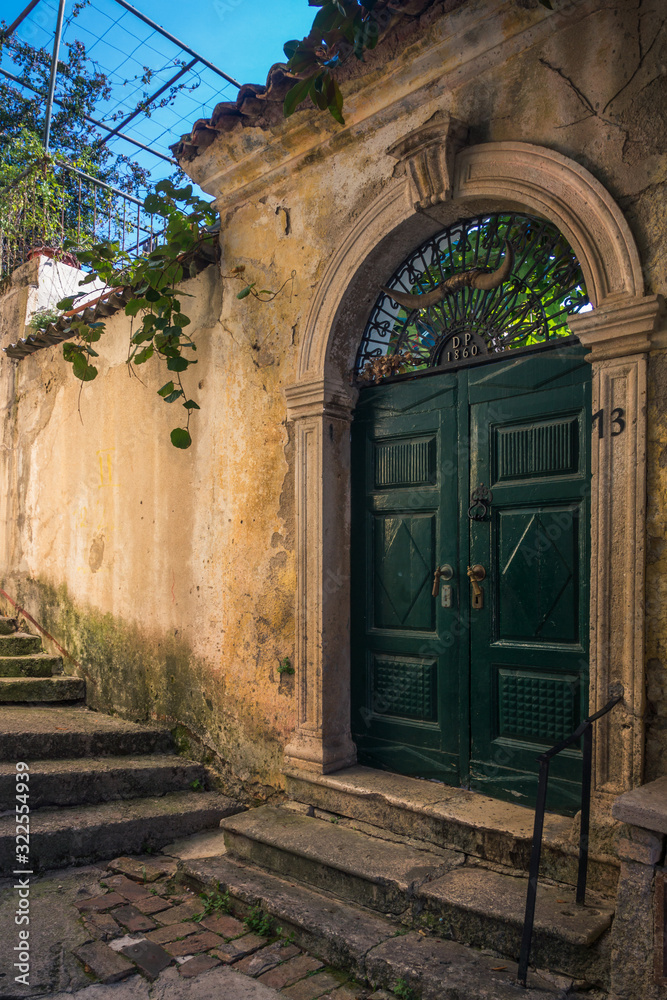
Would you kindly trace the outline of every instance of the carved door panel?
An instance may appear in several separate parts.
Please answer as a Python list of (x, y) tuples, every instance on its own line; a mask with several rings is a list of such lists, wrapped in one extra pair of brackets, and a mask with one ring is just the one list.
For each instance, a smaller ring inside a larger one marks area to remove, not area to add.
[[(470, 650), (471, 724), (470, 787), (523, 802), (532, 802), (536, 791), (536, 757), (547, 747), (569, 735), (588, 711), (589, 529), (590, 367), (579, 352), (569, 351), (537, 359), (524, 358), (467, 374), (471, 435), (470, 484), (485, 482), (493, 495), (485, 521), (470, 521), (470, 561), (486, 566), (483, 609), (471, 612)], [(548, 806), (567, 813), (579, 808), (581, 755), (577, 749), (562, 753), (552, 762)]]
[(457, 650), (446, 644), (454, 612), (432, 596), (434, 571), (446, 551), (449, 563), (458, 561), (457, 494), (446, 462), (456, 449), (458, 381), (456, 375), (439, 375), (431, 379), (365, 391), (359, 405), (353, 438), (355, 505), (352, 563), (353, 585), (353, 728), (361, 756), (367, 763), (405, 773), (438, 776), (457, 783), (460, 767)]
[[(590, 370), (579, 347), (535, 354), (363, 390), (353, 430), (354, 489), (352, 579), (353, 587), (352, 729), (362, 763), (423, 777), (435, 777), (528, 804), (534, 798), (538, 754), (575, 728), (587, 707)], [(550, 808), (575, 809), (581, 755), (575, 750), (555, 763)], [(482, 596), (475, 607), (467, 568), (476, 564), (483, 566)], [(491, 494), (489, 505), (470, 508), (472, 490), (483, 485)], [(439, 594), (431, 594), (436, 567), (451, 567), (452, 581), (441, 580)]]

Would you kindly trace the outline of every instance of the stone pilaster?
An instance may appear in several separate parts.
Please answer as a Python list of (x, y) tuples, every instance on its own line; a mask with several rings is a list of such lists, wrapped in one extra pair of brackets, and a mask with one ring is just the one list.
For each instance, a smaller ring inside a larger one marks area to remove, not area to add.
[(598, 711), (615, 691), (623, 692), (623, 702), (595, 725), (593, 788), (598, 797), (607, 799), (641, 783), (643, 774), (645, 690), (644, 676), (646, 503), (647, 375), (648, 352), (663, 320), (663, 303), (659, 296), (625, 296), (611, 296), (593, 311), (571, 317), (570, 326), (590, 352), (588, 359), (593, 365), (593, 402), (591, 512), (591, 585), (590, 712)]
[(296, 657), (297, 727), (285, 751), (285, 764), (325, 774), (356, 762), (356, 749), (350, 735), (350, 640), (349, 636), (350, 580), (349, 542), (350, 536), (350, 480), (349, 437), (353, 403), (352, 393), (339, 383), (324, 379), (297, 384), (286, 390), (288, 417), (295, 422), (297, 552)]

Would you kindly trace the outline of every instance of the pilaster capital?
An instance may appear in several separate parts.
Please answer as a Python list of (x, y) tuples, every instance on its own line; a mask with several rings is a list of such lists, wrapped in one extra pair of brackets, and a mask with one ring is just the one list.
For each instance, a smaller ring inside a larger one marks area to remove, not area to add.
[(657, 347), (667, 347), (667, 331), (664, 331), (666, 314), (664, 300), (661, 295), (633, 296), (625, 294), (609, 295), (594, 309), (589, 312), (572, 315), (567, 324), (583, 345), (591, 349), (587, 359), (592, 362), (645, 353)]
[(439, 111), (427, 122), (388, 148), (387, 154), (405, 163), (410, 185), (411, 201), (417, 211), (451, 199), (454, 182), (454, 164), (456, 155), (464, 145), (468, 134), (468, 126), (445, 112)]
[(284, 391), (287, 404), (287, 415), (289, 420), (297, 420), (309, 417), (320, 416), (340, 419), (351, 422), (358, 392), (351, 386), (347, 386), (335, 379), (325, 377), (320, 379), (305, 380), (286, 387)]

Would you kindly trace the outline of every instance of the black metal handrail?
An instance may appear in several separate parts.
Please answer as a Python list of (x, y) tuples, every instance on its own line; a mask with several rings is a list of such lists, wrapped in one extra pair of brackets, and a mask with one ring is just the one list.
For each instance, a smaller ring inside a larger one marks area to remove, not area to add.
[(525, 988), (532, 940), (537, 889), (550, 761), (563, 750), (583, 737), (582, 754), (583, 762), (578, 876), (577, 880), (576, 903), (583, 906), (585, 899), (589, 846), (590, 804), (592, 761), (592, 725), (623, 699), (620, 695), (611, 699), (601, 710), (582, 721), (572, 734), (537, 758), (540, 764), (533, 837), (530, 862), (525, 914), (518, 969), (518, 983)]

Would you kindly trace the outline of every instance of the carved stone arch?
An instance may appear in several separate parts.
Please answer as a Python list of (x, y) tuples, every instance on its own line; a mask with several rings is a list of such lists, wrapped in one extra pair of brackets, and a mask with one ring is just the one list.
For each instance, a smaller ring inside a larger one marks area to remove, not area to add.
[[(286, 389), (289, 418), (295, 421), (297, 530), (296, 660), (298, 703), (298, 726), (285, 752), (288, 765), (327, 773), (355, 761), (349, 721), (349, 622), (350, 466), (349, 429), (356, 397), (347, 377), (379, 286), (418, 243), (459, 218), (510, 208), (545, 217), (562, 231), (580, 260), (594, 310), (571, 318), (570, 327), (592, 351), (594, 409), (624, 409), (627, 431), (619, 437), (593, 437), (591, 605), (591, 711), (605, 703), (611, 684), (623, 685), (624, 702), (598, 731), (594, 780), (599, 802), (604, 802), (642, 780), (644, 692), (643, 635), (645, 512), (646, 380), (647, 353), (662, 322), (663, 302), (657, 295), (645, 296), (639, 256), (627, 222), (608, 192), (585, 168), (557, 152), (521, 142), (490, 143), (454, 151), (444, 149), (448, 125), (417, 141), (408, 138), (388, 152), (406, 160), (404, 175), (393, 180), (361, 216), (331, 260), (310, 305), (298, 359), (297, 382)], [(439, 170), (433, 170), (434, 155), (439, 158)], [(611, 574), (611, 565), (624, 568)]]

